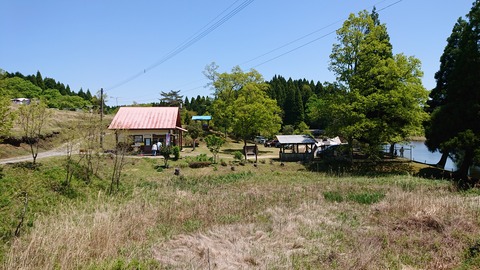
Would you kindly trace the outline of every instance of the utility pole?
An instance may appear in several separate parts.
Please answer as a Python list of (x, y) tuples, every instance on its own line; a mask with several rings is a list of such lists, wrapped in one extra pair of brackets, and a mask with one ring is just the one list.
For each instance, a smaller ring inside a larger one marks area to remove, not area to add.
[(100, 109), (100, 125), (101, 130), (100, 139), (100, 148), (103, 149), (103, 115), (104, 109), (103, 105), (104, 103), (103, 92), (103, 88), (101, 88), (100, 93), (100, 102), (101, 100)]

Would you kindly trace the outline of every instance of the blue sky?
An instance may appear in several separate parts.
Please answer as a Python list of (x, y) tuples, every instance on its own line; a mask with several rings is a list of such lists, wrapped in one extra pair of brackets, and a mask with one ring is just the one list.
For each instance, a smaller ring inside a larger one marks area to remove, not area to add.
[[(25, 75), (34, 74), (39, 70), (43, 77), (50, 77), (69, 85), (76, 92), (81, 88), (90, 90), (94, 95), (102, 87), (109, 98), (108, 105), (157, 102), (161, 91), (180, 90), (184, 96), (210, 95), (211, 89), (204, 87), (207, 81), (202, 72), (209, 63), (214, 62), (219, 66), (219, 72), (228, 72), (237, 64), (245, 71), (255, 67), (268, 81), (276, 74), (289, 78), (331, 82), (335, 80), (334, 74), (328, 70), (329, 56), (336, 39), (335, 31), (349, 15), (365, 9), (370, 11), (374, 5), (380, 10), (380, 21), (386, 24), (395, 53), (401, 53), (421, 59), (424, 75), (423, 81), (425, 88), (431, 89), (435, 86), (434, 73), (439, 69), (439, 60), (456, 20), (470, 11), (473, 0), (335, 0), (269, 0), (212, 0), (196, 1), (190, 0), (162, 1), (86, 0), (82, 1), (48, 0), (1, 0), (0, 19), (0, 68), (9, 72), (20, 72)], [(200, 33), (242, 4), (244, 8), (193, 44), (169, 58), (169, 54), (190, 38)], [(125, 81), (137, 75), (133, 80)]]

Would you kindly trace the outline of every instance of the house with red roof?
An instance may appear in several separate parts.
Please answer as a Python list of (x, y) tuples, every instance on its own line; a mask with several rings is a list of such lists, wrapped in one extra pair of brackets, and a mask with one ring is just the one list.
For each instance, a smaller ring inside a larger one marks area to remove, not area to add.
[(108, 128), (115, 131), (117, 135), (117, 143), (128, 139), (132, 142), (132, 146), (143, 153), (147, 154), (151, 153), (152, 144), (159, 142), (163, 145), (176, 145), (181, 148), (183, 143), (182, 139), (183, 132), (187, 131), (181, 127), (181, 121), (180, 112), (178, 107), (121, 107), (115, 116)]

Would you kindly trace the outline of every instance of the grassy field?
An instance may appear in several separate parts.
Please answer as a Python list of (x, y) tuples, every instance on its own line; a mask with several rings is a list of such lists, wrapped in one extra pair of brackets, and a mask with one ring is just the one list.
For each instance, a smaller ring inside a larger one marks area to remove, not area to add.
[[(449, 181), (417, 178), (412, 174), (425, 168), (404, 162), (394, 170), (389, 163), (361, 173), (349, 173), (342, 169), (326, 169), (328, 173), (312, 171), (323, 167), (275, 161), (279, 149), (260, 146), (260, 158), (258, 164), (233, 162), (233, 153), (243, 148), (241, 143), (230, 141), (223, 146), (219, 158), (225, 166), (218, 164), (198, 169), (188, 168), (187, 160), (212, 156), (202, 141), (196, 151), (186, 147), (178, 161), (170, 161), (170, 168), (164, 169), (161, 157), (137, 156), (128, 157), (121, 177), (119, 190), (110, 196), (109, 189), (114, 161), (110, 155), (101, 155), (94, 165), (95, 175), (89, 184), (76, 174), (69, 186), (65, 184), (65, 156), (38, 160), (40, 165), (33, 169), (26, 163), (0, 165), (0, 269), (476, 269), (480, 269), (480, 191), (476, 188), (461, 192)], [(58, 112), (56, 123), (50, 125), (47, 132), (54, 132), (63, 123), (76, 120), (79, 113)], [(2, 146), (4, 155), (15, 156), (23, 153), (25, 147)], [(59, 141), (44, 142), (44, 150), (59, 146)], [(180, 170), (180, 175), (174, 175), (175, 168)], [(107, 145), (114, 140), (106, 138)]]
[[(89, 185), (78, 179), (72, 182), (71, 188), (65, 189), (61, 184), (64, 174), (61, 158), (42, 160), (41, 166), (34, 171), (18, 165), (5, 165), (0, 183), (1, 196), (0, 207), (3, 247), (1, 269), (267, 269), (471, 269), (480, 267), (479, 191), (475, 189), (465, 192), (457, 191), (450, 182), (417, 178), (407, 174), (372, 177), (349, 175), (333, 175), (309, 171), (301, 164), (287, 163), (282, 166), (276, 161), (266, 158), (255, 167), (250, 162), (245, 165), (212, 166), (199, 169), (188, 168), (184, 158), (171, 163), (170, 169), (161, 169), (158, 165), (164, 162), (159, 158), (130, 158), (122, 175), (120, 191), (112, 196), (107, 194), (112, 160), (107, 157), (100, 161), (97, 176)], [(18, 237), (12, 236), (23, 210), (24, 194), (28, 194), (29, 201), (25, 221)], [(174, 175), (174, 168), (180, 168), (180, 176)], [(226, 162), (233, 160), (225, 154), (223, 158)], [(207, 152), (201, 146), (197, 153)]]

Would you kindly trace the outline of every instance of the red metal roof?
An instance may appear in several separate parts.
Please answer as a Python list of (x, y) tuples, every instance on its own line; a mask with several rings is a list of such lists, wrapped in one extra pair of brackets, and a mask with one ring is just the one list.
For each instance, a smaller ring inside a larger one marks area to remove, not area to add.
[(180, 116), (178, 107), (121, 107), (115, 116), (108, 128), (111, 129), (172, 129), (181, 128)]

